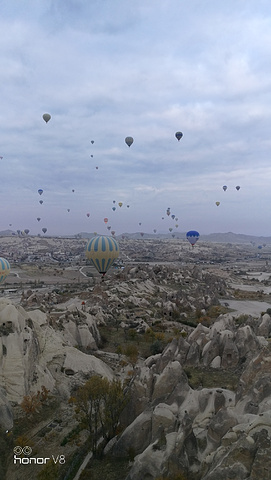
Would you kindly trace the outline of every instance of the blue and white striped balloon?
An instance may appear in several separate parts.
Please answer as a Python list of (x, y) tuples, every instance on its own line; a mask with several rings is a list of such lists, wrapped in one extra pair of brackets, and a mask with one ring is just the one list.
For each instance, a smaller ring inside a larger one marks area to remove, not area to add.
[(112, 265), (116, 259), (119, 255), (119, 246), (116, 240), (110, 236), (103, 236), (99, 235), (101, 236), (96, 236), (89, 240), (86, 249), (86, 257), (91, 261), (92, 265), (96, 268), (98, 272), (104, 275)]
[(6, 278), (10, 272), (10, 265), (8, 261), (4, 258), (0, 257), (0, 283), (2, 283)]

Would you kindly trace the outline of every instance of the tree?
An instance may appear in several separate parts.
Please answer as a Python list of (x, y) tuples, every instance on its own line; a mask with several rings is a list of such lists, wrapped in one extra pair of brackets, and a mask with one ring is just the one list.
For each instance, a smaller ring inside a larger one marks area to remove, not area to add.
[(47, 462), (37, 475), (37, 479), (40, 480), (55, 480), (58, 478), (59, 470), (59, 465), (52, 460), (49, 460), (49, 462)]
[(93, 376), (79, 389), (76, 395), (72, 400), (75, 405), (75, 412), (82, 425), (89, 430), (92, 449), (93, 453), (97, 453), (98, 442), (101, 437), (107, 442), (116, 434), (120, 416), (128, 400), (128, 389), (123, 386), (120, 380), (114, 380), (110, 382), (105, 378), (98, 376)]
[(45, 386), (41, 386), (41, 392), (39, 389), (36, 394), (32, 393), (28, 395), (23, 397), (23, 400), (20, 405), (23, 410), (28, 414), (32, 414), (39, 411), (40, 407), (41, 407), (42, 403), (46, 401), (48, 397), (49, 391)]
[(39, 411), (39, 407), (41, 406), (41, 400), (39, 395), (37, 394), (32, 393), (28, 395), (23, 397), (23, 400), (20, 405), (27, 415), (28, 414), (32, 414), (38, 411)]

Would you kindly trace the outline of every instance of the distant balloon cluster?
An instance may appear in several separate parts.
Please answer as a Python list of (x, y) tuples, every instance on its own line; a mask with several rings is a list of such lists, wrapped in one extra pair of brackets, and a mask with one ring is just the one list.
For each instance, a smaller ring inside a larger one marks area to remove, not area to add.
[[(227, 185), (223, 185), (222, 188), (225, 193), (228, 189), (228, 186)], [(239, 191), (241, 187), (238, 185), (234, 188), (238, 191)], [(220, 205), (220, 201), (216, 201), (215, 203), (218, 207)]]
[[(111, 235), (96, 235), (88, 242), (86, 250), (86, 256), (98, 271), (103, 276), (113, 264), (119, 254), (119, 246), (115, 238), (116, 231), (113, 226), (115, 220), (119, 215), (123, 216), (126, 209), (131, 207), (131, 213), (133, 213), (134, 203), (128, 203), (122, 198), (116, 198), (108, 208), (102, 215), (100, 220), (102, 225)], [(173, 238), (175, 237), (176, 231), (179, 227), (179, 219), (175, 212), (171, 213), (171, 207), (166, 207), (162, 216), (163, 225), (167, 228)], [(186, 239), (193, 248), (201, 236), (197, 230), (189, 230), (186, 234)], [(133, 151), (137, 146), (133, 136), (129, 135), (124, 138), (124, 143)], [(172, 131), (172, 141), (176, 141), (180, 142), (184, 136), (182, 131), (176, 131), (175, 135)], [(96, 147), (95, 139), (90, 140), (91, 148), (89, 154), (91, 158), (94, 158), (94, 151)], [(42, 187), (37, 190), (39, 197), (39, 204), (43, 205), (44, 191)], [(144, 237), (144, 222), (140, 221), (140, 217), (137, 221), (140, 228), (139, 236)], [(43, 113), (42, 118), (46, 124), (52, 120), (51, 113)], [(83, 218), (92, 218), (91, 210), (87, 211), (91, 207), (86, 207), (82, 215)], [(27, 228), (22, 231), (17, 229), (17, 234), (23, 236), (28, 235), (30, 230)], [(72, 216), (72, 204), (64, 205), (65, 211)], [(153, 232), (155, 235), (160, 229), (160, 223), (154, 225)], [(73, 193), (73, 198), (76, 198), (77, 192), (77, 188), (71, 188), (73, 185), (68, 190)], [(98, 170), (103, 165), (96, 161), (92, 168)], [(3, 275), (8, 271), (8, 265), (3, 263), (2, 265)], [(38, 223), (42, 221), (42, 214), (38, 214), (36, 218)], [(43, 226), (40, 231), (45, 235), (48, 228)], [(230, 190), (227, 185), (222, 185), (223, 192)], [(236, 191), (240, 191), (240, 184), (235, 186)], [(214, 205), (220, 206), (221, 201), (217, 200)], [(50, 131), (50, 127), (44, 127), (45, 131)], [(99, 179), (100, 171), (94, 174), (96, 175)], [(45, 200), (45, 205), (42, 209), (46, 208), (46, 197)], [(0, 258), (0, 268), (2, 260)], [(225, 199), (224, 194), (220, 193)], [(4, 159), (1, 155), (0, 159)], [(126, 147), (122, 144), (124, 149)], [(0, 283), (2, 281), (0, 276)]]

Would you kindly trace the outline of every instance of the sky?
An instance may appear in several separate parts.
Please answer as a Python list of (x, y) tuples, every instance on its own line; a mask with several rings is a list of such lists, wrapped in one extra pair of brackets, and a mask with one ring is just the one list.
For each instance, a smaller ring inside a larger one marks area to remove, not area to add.
[[(42, 234), (42, 228), (47, 228), (47, 235), (65, 235), (96, 231), (102, 234), (132, 232), (156, 233), (196, 231), (202, 233), (227, 232), (271, 236), (271, 4), (268, 0), (125, 0), (0, 0), (0, 164), (2, 176), (0, 192), (0, 230), (29, 230), (32, 235)], [(129, 148), (124, 141), (128, 135), (135, 140)], [(48, 124), (42, 119), (45, 112), (52, 116)], [(178, 130), (184, 134), (179, 142), (174, 135)]]

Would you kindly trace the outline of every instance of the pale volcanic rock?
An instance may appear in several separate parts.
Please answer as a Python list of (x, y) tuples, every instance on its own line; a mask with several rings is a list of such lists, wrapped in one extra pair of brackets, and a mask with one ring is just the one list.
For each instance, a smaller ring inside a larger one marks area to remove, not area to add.
[(10, 430), (13, 426), (13, 414), (11, 406), (6, 397), (6, 394), (3, 388), (0, 388), (0, 425), (6, 432), (6, 430)]
[(138, 415), (134, 421), (125, 429), (116, 443), (113, 448), (113, 453), (117, 456), (121, 457), (127, 455), (130, 449), (136, 454), (143, 452), (148, 446), (151, 441), (151, 431), (152, 413), (151, 409), (146, 409), (145, 411)]
[(269, 336), (271, 332), (271, 319), (269, 314), (265, 313), (261, 318), (261, 322), (257, 330), (257, 335), (260, 336), (269, 337)]
[(202, 351), (202, 359), (203, 365), (208, 366), (215, 358), (220, 356), (220, 349), (221, 351), (220, 344), (220, 340), (219, 336), (217, 336), (212, 338), (204, 347)]
[(221, 367), (221, 363), (222, 361), (221, 356), (217, 355), (219, 356), (217, 356), (211, 361), (210, 366), (211, 368), (215, 369), (219, 369)]
[(178, 361), (169, 362), (160, 375), (156, 377), (156, 381), (155, 382), (153, 391), (152, 400), (156, 399), (165, 398), (173, 391), (175, 386), (177, 386), (181, 378), (183, 373), (183, 369)]
[(79, 350), (72, 347), (65, 347), (65, 359), (63, 365), (64, 372), (68, 373), (69, 375), (79, 373), (91, 375), (99, 375), (108, 378), (108, 380), (113, 380), (113, 375), (111, 369), (103, 362), (99, 359), (91, 355), (87, 355)]
[[(6, 390), (7, 400), (20, 403), (24, 396), (41, 389), (43, 385), (52, 392), (59, 389), (67, 393), (70, 389), (71, 379), (63, 372), (68, 372), (70, 376), (79, 373), (78, 382), (82, 381), (84, 375), (98, 374), (113, 379), (112, 370), (100, 360), (95, 357), (83, 353), (65, 342), (62, 332), (54, 330), (48, 323), (46, 314), (38, 310), (34, 310), (27, 312), (21, 307), (17, 307), (5, 300), (0, 302), (0, 319), (1, 323), (0, 350), (0, 385)], [(95, 342), (87, 324), (80, 324), (76, 331), (80, 341), (80, 332), (86, 345), (95, 347)]]
[(149, 306), (149, 302), (144, 298), (137, 297), (133, 295), (132, 295), (127, 298), (127, 302), (131, 303), (136, 306), (141, 307), (147, 307)]
[[(175, 430), (177, 421), (176, 413), (178, 413), (176, 404), (175, 408), (163, 403), (159, 403), (154, 409), (152, 417), (152, 438), (154, 442), (158, 437), (162, 427), (164, 433), (166, 434), (171, 432)], [(174, 415), (173, 410), (176, 410)]]
[(247, 326), (241, 327), (238, 329), (236, 334), (235, 343), (241, 357), (248, 355), (251, 357), (257, 353), (260, 349), (260, 344), (259, 340), (249, 325), (245, 325)]

